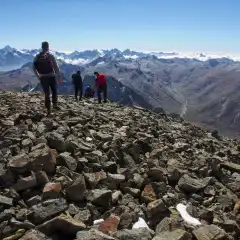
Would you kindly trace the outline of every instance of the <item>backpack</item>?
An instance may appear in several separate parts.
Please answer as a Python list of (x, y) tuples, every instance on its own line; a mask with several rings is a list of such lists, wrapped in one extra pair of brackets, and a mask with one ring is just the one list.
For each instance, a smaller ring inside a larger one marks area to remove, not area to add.
[(91, 87), (90, 86), (86, 86), (85, 91), (85, 93), (90, 94), (91, 92)]
[(37, 58), (34, 64), (36, 69), (37, 70), (39, 74), (49, 74), (54, 72), (53, 65), (50, 54), (48, 52), (46, 53), (40, 53)]

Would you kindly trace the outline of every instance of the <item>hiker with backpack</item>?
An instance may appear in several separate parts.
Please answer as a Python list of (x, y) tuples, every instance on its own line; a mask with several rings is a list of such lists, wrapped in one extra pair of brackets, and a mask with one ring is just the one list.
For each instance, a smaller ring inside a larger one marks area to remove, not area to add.
[(77, 102), (78, 100), (78, 93), (79, 95), (79, 101), (83, 100), (82, 99), (82, 79), (80, 71), (78, 71), (72, 75), (72, 82), (74, 86), (75, 90), (75, 98)]
[(94, 72), (94, 74), (96, 77), (95, 88), (96, 86), (98, 98), (98, 102), (101, 103), (101, 93), (103, 93), (104, 99), (105, 104), (107, 101), (107, 85), (106, 76), (103, 74), (99, 74), (98, 72)]
[(53, 55), (49, 53), (49, 43), (47, 42), (43, 42), (42, 45), (42, 50), (35, 58), (33, 64), (33, 69), (36, 76), (40, 81), (45, 95), (45, 106), (47, 109), (48, 116), (51, 112), (50, 90), (51, 88), (52, 96), (52, 101), (53, 107), (54, 109), (58, 109), (57, 103), (58, 99), (57, 89), (56, 76), (58, 79), (58, 83), (60, 84), (62, 83), (62, 79), (59, 67), (54, 56)]

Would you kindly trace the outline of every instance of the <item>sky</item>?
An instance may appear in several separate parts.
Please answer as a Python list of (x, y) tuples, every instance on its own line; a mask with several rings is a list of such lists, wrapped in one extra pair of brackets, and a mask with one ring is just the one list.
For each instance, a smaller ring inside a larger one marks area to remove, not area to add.
[(93, 49), (103, 49), (118, 48), (122, 50), (129, 48), (130, 49), (144, 51), (164, 51), (219, 53), (240, 53), (240, 0), (0, 0), (0, 48), (7, 45), (17, 48), (24, 48), (31, 49), (40, 47), (42, 41), (49, 41), (52, 50), (67, 51)]

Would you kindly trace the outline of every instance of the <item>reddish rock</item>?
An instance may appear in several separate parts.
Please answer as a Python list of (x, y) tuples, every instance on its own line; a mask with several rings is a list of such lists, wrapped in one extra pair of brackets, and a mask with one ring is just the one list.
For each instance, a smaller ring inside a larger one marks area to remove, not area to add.
[(153, 189), (150, 185), (146, 185), (141, 195), (142, 202), (143, 200), (144, 202), (148, 203), (152, 202), (156, 200), (156, 195)]
[(60, 193), (62, 188), (61, 189), (61, 185), (58, 181), (58, 183), (47, 183), (44, 188), (43, 191), (43, 198), (55, 198), (60, 197)]
[(118, 230), (118, 226), (120, 221), (120, 218), (118, 216), (112, 215), (111, 216), (104, 221), (104, 222), (99, 225), (98, 230), (104, 233), (105, 234), (110, 234), (114, 233)]

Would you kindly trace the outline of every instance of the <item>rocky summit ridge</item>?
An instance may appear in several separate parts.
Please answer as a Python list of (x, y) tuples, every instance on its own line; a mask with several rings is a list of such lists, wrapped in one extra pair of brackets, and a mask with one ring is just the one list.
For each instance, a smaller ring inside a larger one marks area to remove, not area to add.
[[(88, 240), (192, 240), (235, 240), (240, 239), (240, 160), (240, 145), (238, 141), (219, 136), (217, 132), (207, 132), (186, 122), (177, 115), (168, 115), (162, 112), (155, 113), (142, 109), (125, 107), (112, 103), (98, 104), (91, 100), (75, 102), (72, 97), (59, 96), (60, 110), (47, 117), (44, 111), (43, 95), (39, 93), (22, 93), (0, 92), (0, 239), (9, 240), (51, 240)], [(184, 220), (175, 207), (180, 203), (186, 205), (188, 214), (200, 221), (201, 226), (194, 226)], [(135, 228), (139, 219), (144, 219), (149, 228)]]

